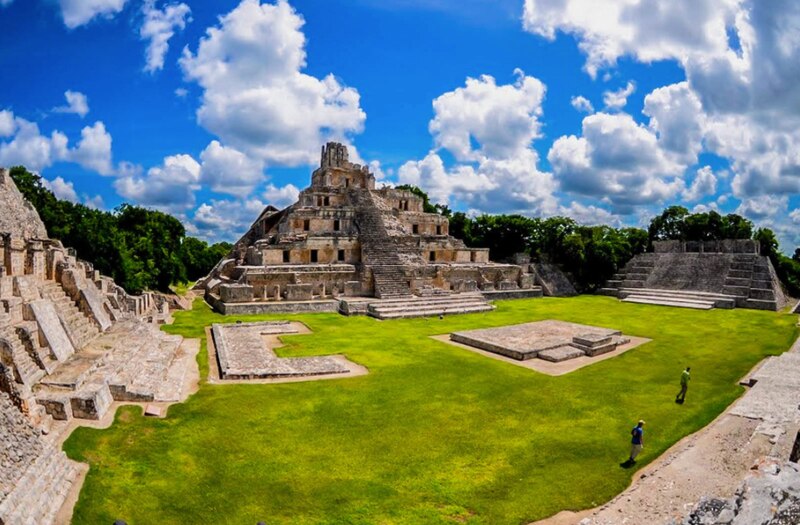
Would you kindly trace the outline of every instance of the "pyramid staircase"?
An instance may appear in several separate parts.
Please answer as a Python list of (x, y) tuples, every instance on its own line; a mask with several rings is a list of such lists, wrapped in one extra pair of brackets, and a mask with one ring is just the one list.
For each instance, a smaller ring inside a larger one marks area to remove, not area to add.
[(367, 315), (383, 320), (458, 314), (486, 312), (491, 311), (495, 308), (479, 293), (462, 293), (458, 294), (447, 294), (424, 297), (398, 298), (368, 303), (367, 310)]
[(691, 253), (686, 256), (712, 256), (726, 257), (729, 261), (725, 270), (724, 284), (719, 291), (680, 289), (667, 288), (668, 283), (662, 283), (652, 277), (658, 265), (667, 263), (661, 260), (661, 256), (672, 256), (676, 254), (665, 254), (646, 253), (637, 255), (606, 283), (605, 287), (598, 290), (601, 294), (615, 296), (626, 302), (702, 309), (738, 307), (776, 311), (782, 298), (777, 296), (776, 291), (774, 271), (766, 257), (755, 254), (699, 254)]
[(404, 270), (404, 266), (397, 253), (398, 248), (396, 244), (387, 232), (380, 212), (375, 203), (369, 190), (353, 189), (350, 193), (351, 198), (358, 211), (356, 217), (356, 223), (359, 230), (359, 238), (361, 243), (362, 263), (372, 271), (374, 282), (374, 293), (377, 298), (385, 299), (411, 297), (411, 291), (408, 280)]

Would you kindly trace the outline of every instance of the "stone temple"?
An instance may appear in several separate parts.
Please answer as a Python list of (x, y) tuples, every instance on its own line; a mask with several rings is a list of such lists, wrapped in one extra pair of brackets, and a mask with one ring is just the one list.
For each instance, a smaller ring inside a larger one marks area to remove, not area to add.
[[(301, 192), (296, 203), (282, 210), (268, 206), (232, 250), (196, 288), (204, 290), (206, 300), (221, 313), (316, 310), (325, 309), (321, 304), (313, 305), (314, 301), (327, 301), (335, 309), (340, 308), (338, 299), (344, 299), (343, 307), (351, 312), (358, 309), (348, 299), (363, 297), (381, 299), (374, 307), (390, 308), (393, 300), (401, 310), (402, 305), (430, 306), (434, 298), (454, 312), (478, 311), (491, 308), (485, 298), (541, 296), (541, 292), (527, 266), (491, 263), (488, 249), (467, 247), (462, 241), (448, 234), (448, 218), (423, 211), (423, 200), (412, 192), (391, 188), (376, 189), (374, 176), (367, 167), (349, 162), (347, 147), (338, 143), (329, 143), (322, 147), (320, 167), (313, 172), (310, 186)], [(443, 309), (430, 308), (426, 313), (435, 315)]]
[(69, 460), (60, 447), (60, 440), (70, 431), (72, 419), (99, 420), (112, 413), (113, 402), (176, 402), (187, 398), (194, 371), (196, 349), (181, 337), (165, 334), (156, 325), (169, 314), (166, 297), (151, 293), (132, 296), (56, 240), (50, 239), (34, 207), (24, 199), (6, 170), (0, 168), (0, 525), (52, 524), (79, 474), (79, 465)]

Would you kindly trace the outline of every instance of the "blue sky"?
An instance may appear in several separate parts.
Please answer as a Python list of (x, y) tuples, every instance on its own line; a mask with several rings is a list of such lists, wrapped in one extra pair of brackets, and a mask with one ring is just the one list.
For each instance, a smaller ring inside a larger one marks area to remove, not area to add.
[(668, 204), (682, 204), (691, 209), (739, 213), (776, 230), (786, 252), (800, 244), (800, 6), (791, 1), (679, 0), (666, 4), (650, 0), (350, 0), (274, 2), (244, 1), (77, 0), (0, 0), (0, 165), (24, 164), (41, 173), (58, 196), (108, 209), (127, 201), (164, 210), (181, 218), (190, 233), (212, 240), (234, 240), (267, 204), (287, 206), (308, 183), (322, 142), (332, 139), (348, 142), (355, 158), (371, 165), (382, 184), (413, 183), (425, 188), (436, 200), (472, 213), (521, 213), (533, 216), (568, 215), (588, 224), (642, 225)]

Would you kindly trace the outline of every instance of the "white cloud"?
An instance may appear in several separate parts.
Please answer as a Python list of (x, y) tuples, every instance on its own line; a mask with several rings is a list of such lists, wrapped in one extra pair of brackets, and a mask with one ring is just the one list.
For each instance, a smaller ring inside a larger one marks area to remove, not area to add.
[[(526, 0), (523, 17), (525, 29), (551, 39), (560, 31), (573, 35), (587, 57), (586, 70), (594, 76), (600, 68), (613, 66), (619, 57), (628, 56), (643, 62), (666, 59), (675, 60), (685, 71), (688, 82), (672, 85), (672, 93), (660, 93), (664, 87), (649, 94), (645, 110), (665, 149), (684, 152), (687, 160), (703, 149), (729, 159), (733, 173), (732, 188), (735, 196), (742, 199), (760, 195), (800, 193), (800, 39), (796, 30), (800, 22), (800, 3), (793, 0), (758, 1), (752, 0), (676, 0), (668, 3), (655, 0)], [(666, 106), (656, 115), (665, 98), (684, 98), (681, 114)]]
[(705, 166), (697, 170), (696, 175), (690, 186), (682, 192), (682, 198), (690, 202), (699, 200), (703, 197), (715, 194), (717, 185), (717, 179), (710, 166)]
[(796, 224), (800, 225), (800, 208), (796, 209), (794, 209), (789, 215), (793, 223)]
[(224, 240), (229, 242), (233, 239), (237, 239), (246, 232), (252, 223), (268, 204), (256, 198), (241, 200), (216, 200), (212, 199), (210, 203), (203, 203), (198, 206), (191, 219), (187, 219), (187, 229), (202, 238), (213, 242)]
[[(414, 184), (428, 192), (434, 201), (451, 204), (454, 199), (472, 208), (490, 212), (512, 211), (532, 213), (546, 213), (557, 209), (553, 194), (556, 186), (551, 174), (538, 171), (538, 155), (532, 147), (532, 141), (539, 136), (541, 107), (546, 88), (540, 81), (517, 70), (515, 83), (499, 86), (493, 77), (484, 75), (477, 79), (468, 78), (464, 85), (433, 100), (434, 116), (429, 126), (437, 147), (420, 160), (406, 162), (397, 172), (400, 183)], [(455, 165), (446, 168), (438, 149), (450, 151), (457, 161)]]
[(290, 205), (297, 201), (300, 190), (295, 186), (291, 184), (282, 187), (278, 187), (270, 183), (265, 189), (263, 193), (263, 197), (267, 203), (272, 205), (280, 209)]
[(618, 211), (629, 212), (632, 205), (656, 203), (674, 195), (683, 188), (682, 176), (686, 166), (673, 160), (667, 151), (663, 149), (658, 137), (650, 128), (636, 123), (628, 114), (595, 113), (584, 118), (582, 126), (582, 136), (563, 136), (555, 141), (548, 154), (548, 158), (563, 190), (603, 199), (616, 207)]
[(13, 113), (7, 110), (2, 110), (0, 113), (0, 137), (6, 137), (13, 136), (16, 131), (16, 125)]
[(58, 0), (61, 10), (63, 21), (68, 28), (73, 29), (89, 22), (96, 17), (112, 18), (124, 8), (127, 0)]
[(176, 88), (174, 92), (177, 97), (181, 98), (185, 98), (188, 94), (188, 90), (184, 88)]
[(68, 140), (64, 134), (58, 131), (53, 131), (49, 137), (41, 134), (37, 124), (18, 117), (14, 117), (14, 125), (15, 133), (11, 141), (0, 143), (0, 165), (6, 166), (19, 165), (24, 165), (30, 170), (38, 172), (50, 166), (55, 162), (66, 159), (68, 152), (67, 146)]
[(743, 200), (736, 210), (736, 213), (756, 221), (763, 221), (766, 219), (782, 217), (786, 213), (788, 206), (788, 196), (783, 196), (763, 195)]
[[(498, 86), (494, 78), (483, 74), (479, 79), (467, 78), (465, 86), (444, 94), (432, 101), (435, 115), (429, 126), (437, 146), (448, 150), (460, 161), (474, 161), (483, 157), (510, 158), (530, 147), (531, 142), (539, 135), (540, 125), (538, 118), (542, 112), (541, 105), (545, 92), (545, 86), (536, 78), (524, 75), (522, 71), (516, 70), (517, 80), (512, 84)], [(481, 145), (479, 149), (473, 149), (473, 140)]]
[(202, 105), (197, 112), (198, 123), (221, 138), (223, 143), (253, 157), (271, 163), (289, 165), (314, 163), (318, 156), (318, 146), (330, 138), (344, 139), (348, 134), (361, 132), (366, 115), (360, 107), (360, 95), (355, 89), (343, 86), (332, 74), (320, 79), (300, 72), (306, 66), (305, 37), (301, 30), (304, 21), (285, 0), (280, 0), (275, 4), (262, 4), (257, 0), (243, 0), (233, 11), (221, 17), (218, 26), (208, 28), (195, 54), (185, 48), (180, 63), (186, 78), (197, 82), (203, 89)]
[(568, 206), (559, 206), (558, 214), (572, 218), (579, 223), (585, 225), (613, 225), (617, 226), (621, 224), (619, 217), (605, 209), (592, 205), (585, 205), (574, 201)]
[(200, 182), (209, 185), (213, 191), (235, 195), (249, 195), (258, 184), (264, 180), (264, 166), (262, 161), (250, 158), (236, 149), (223, 146), (217, 141), (213, 140), (200, 155), (202, 166), (200, 178)]
[(620, 110), (627, 104), (627, 100), (630, 95), (634, 93), (636, 86), (635, 82), (629, 81), (624, 88), (621, 88), (615, 91), (605, 91), (603, 94), (603, 99), (606, 110)]
[(187, 23), (191, 21), (189, 6), (184, 3), (178, 3), (168, 4), (161, 9), (155, 8), (155, 0), (145, 0), (142, 10), (144, 21), (139, 31), (140, 39), (148, 41), (146, 52), (146, 60), (145, 71), (152, 73), (163, 68), (165, 56), (169, 48), (169, 41), (174, 35), (177, 30), (183, 30)]
[(579, 95), (580, 96), (573, 96), (571, 99), (571, 104), (573, 108), (580, 112), (590, 113), (594, 113), (594, 108), (592, 104), (588, 99), (583, 96)]
[(83, 204), (90, 208), (94, 209), (101, 210), (105, 209), (105, 204), (103, 199), (100, 195), (96, 195), (93, 197), (89, 197), (91, 196), (85, 194), (82, 196), (83, 200)]
[(60, 161), (77, 163), (85, 168), (104, 175), (114, 174), (111, 149), (112, 137), (106, 130), (103, 122), (98, 121), (92, 126), (85, 126), (81, 132), (81, 138), (75, 148), (68, 148), (68, 137), (57, 129), (48, 136), (42, 135), (37, 124), (15, 116), (10, 111), (0, 112), (0, 131), (10, 132), (11, 141), (0, 142), (0, 165), (23, 165), (29, 169), (38, 172)]
[(67, 102), (67, 106), (59, 106), (54, 108), (53, 111), (59, 113), (66, 113), (77, 114), (82, 118), (89, 112), (89, 108), (87, 98), (83, 93), (75, 91), (67, 90), (64, 94)]
[(728, 49), (726, 26), (731, 23), (742, 0), (674, 0), (668, 3), (657, 0), (524, 0), (523, 25), (526, 30), (552, 40), (558, 30), (573, 35), (578, 39), (581, 50), (587, 54), (586, 70), (594, 77), (599, 69), (614, 65), (621, 56), (630, 55), (645, 63), (665, 59), (681, 59), (691, 54), (715, 55)]
[(106, 130), (105, 125), (99, 121), (92, 126), (84, 127), (81, 133), (81, 138), (76, 149), (70, 150), (69, 159), (88, 169), (95, 171), (102, 175), (110, 175), (114, 174), (114, 169), (112, 163), (112, 137)]
[(190, 155), (180, 154), (166, 157), (161, 166), (150, 168), (145, 176), (132, 175), (120, 177), (115, 180), (114, 186), (118, 194), (123, 197), (139, 204), (169, 211), (184, 210), (193, 206), (195, 201), (194, 192), (199, 189), (201, 166)]
[(65, 181), (62, 177), (59, 176), (52, 180), (44, 178), (41, 179), (43, 186), (53, 192), (53, 193), (58, 199), (65, 200), (75, 203), (79, 202), (78, 196), (74, 188), (74, 183)]

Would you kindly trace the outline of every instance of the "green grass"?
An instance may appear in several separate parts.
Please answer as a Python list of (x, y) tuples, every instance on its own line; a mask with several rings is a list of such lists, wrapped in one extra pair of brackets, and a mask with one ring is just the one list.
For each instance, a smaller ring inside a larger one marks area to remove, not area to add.
[[(173, 406), (165, 420), (143, 418), (139, 407), (123, 407), (110, 430), (77, 429), (64, 446), (70, 457), (92, 465), (73, 518), (76, 524), (110, 523), (119, 518), (130, 524), (254, 524), (261, 519), (267, 523), (315, 524), (434, 523), (517, 524), (545, 517), (561, 510), (587, 508), (610, 499), (626, 487), (634, 472), (619, 467), (629, 451), (629, 430), (640, 417), (646, 419), (646, 444), (639, 466), (648, 463), (681, 438), (707, 424), (744, 391), (736, 382), (764, 357), (785, 351), (797, 335), (796, 316), (738, 309), (702, 311), (629, 304), (603, 296), (499, 302), (496, 312), (451, 317), (380, 322), (370, 318), (346, 318), (335, 314), (221, 317), (198, 302), (192, 312), (178, 313), (168, 332), (201, 338), (208, 323), (289, 317), (306, 323), (314, 334), (285, 337), (281, 355), (298, 356), (342, 353), (371, 370), (367, 376), (325, 381), (260, 385), (204, 385), (184, 404)], [(654, 340), (616, 357), (559, 377), (550, 377), (433, 340), (427, 336), (464, 329), (517, 323), (551, 318), (615, 328)], [(693, 377), (685, 406), (673, 403), (681, 370), (690, 364)], [(209, 367), (204, 345), (199, 358), (204, 376)]]
[(193, 287), (196, 281), (189, 281), (185, 282), (181, 282), (175, 283), (169, 287), (176, 295), (183, 296)]

